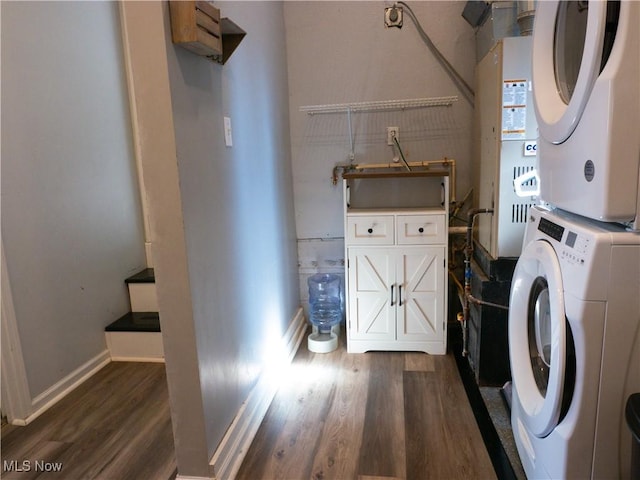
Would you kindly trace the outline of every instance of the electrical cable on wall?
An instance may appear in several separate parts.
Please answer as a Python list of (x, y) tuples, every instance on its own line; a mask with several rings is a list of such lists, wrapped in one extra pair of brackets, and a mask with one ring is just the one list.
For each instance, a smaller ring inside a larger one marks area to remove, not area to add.
[(394, 142), (397, 147), (400, 154), (400, 158), (401, 158), (403, 164), (407, 170), (407, 171), (411, 172), (411, 169), (405, 158), (404, 154), (401, 148), (397, 138), (398, 137), (394, 136), (393, 139)]
[(407, 3), (403, 1), (398, 1), (395, 5), (401, 5), (406, 8), (409, 15), (422, 39), (452, 80), (461, 93), (470, 104), (472, 106), (474, 106), (474, 102), (475, 92), (471, 87), (462, 77), (438, 49), (424, 30), (421, 25), (415, 14)]

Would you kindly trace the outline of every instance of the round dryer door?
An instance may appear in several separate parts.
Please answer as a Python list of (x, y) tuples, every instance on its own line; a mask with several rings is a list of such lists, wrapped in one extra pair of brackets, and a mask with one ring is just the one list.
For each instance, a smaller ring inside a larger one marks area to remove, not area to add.
[[(599, 1), (538, 1), (533, 38), (533, 64), (532, 69), (534, 102), (539, 129), (541, 136), (551, 143), (558, 144), (568, 139), (575, 129), (581, 117), (596, 79), (610, 52), (610, 32), (617, 22), (615, 2)], [(613, 15), (614, 25), (610, 22)]]
[(540, 437), (548, 435), (558, 423), (561, 413), (565, 374), (567, 335), (563, 292), (560, 266), (553, 248), (547, 241), (538, 240), (527, 244), (517, 263), (512, 282), (509, 316), (509, 350), (513, 382), (522, 408), (523, 419), (530, 432)]

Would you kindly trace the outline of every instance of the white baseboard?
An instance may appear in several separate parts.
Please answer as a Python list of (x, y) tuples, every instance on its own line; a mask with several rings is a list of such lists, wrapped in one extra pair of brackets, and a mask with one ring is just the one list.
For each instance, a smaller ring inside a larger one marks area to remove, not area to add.
[[(259, 379), (240, 409), (215, 452), (210, 462), (213, 478), (220, 480), (231, 479), (235, 477), (251, 443), (277, 391), (277, 386), (264, 373)], [(302, 341), (307, 327), (302, 308), (299, 308), (282, 339), (282, 343), (286, 346), (288, 363), (292, 360)]]
[(164, 358), (148, 357), (122, 356), (124, 357), (112, 356), (110, 361), (117, 362), (152, 363), (166, 363)]
[(16, 419), (13, 423), (17, 425), (26, 425), (30, 423), (93, 375), (112, 361), (108, 350), (107, 349), (81, 366), (59, 381), (37, 396), (32, 401), (32, 412), (25, 419)]

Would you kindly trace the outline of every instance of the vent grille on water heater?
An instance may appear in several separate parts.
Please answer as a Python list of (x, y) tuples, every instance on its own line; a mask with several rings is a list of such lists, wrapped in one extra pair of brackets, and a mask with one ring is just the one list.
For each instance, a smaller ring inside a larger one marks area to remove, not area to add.
[(525, 223), (527, 219), (528, 211), (530, 204), (512, 204), (512, 223)]
[[(512, 208), (511, 223), (517, 224), (526, 223), (528, 216), (528, 209), (535, 204), (531, 203), (513, 203)], [(536, 167), (532, 166), (515, 166), (513, 169), (513, 180), (531, 171)], [(537, 184), (535, 179), (532, 179), (522, 184), (523, 187), (533, 187)]]
[[(514, 166), (513, 169), (513, 180), (535, 169), (535, 166)], [(533, 178), (528, 181), (523, 183), (522, 186), (531, 187), (535, 186), (537, 181)]]

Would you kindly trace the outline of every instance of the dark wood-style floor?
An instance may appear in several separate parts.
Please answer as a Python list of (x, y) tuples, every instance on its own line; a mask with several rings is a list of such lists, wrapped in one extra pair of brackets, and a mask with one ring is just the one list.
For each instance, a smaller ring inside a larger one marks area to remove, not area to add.
[[(495, 479), (495, 473), (481, 437), (452, 356), (433, 356), (417, 353), (387, 353), (347, 354), (345, 346), (329, 354), (310, 354), (303, 343), (295, 358), (242, 464), (237, 478), (246, 480), (351, 479)], [(125, 479), (161, 480), (175, 478), (176, 469), (164, 364), (114, 363), (108, 365), (51, 409), (25, 427), (2, 426), (2, 478)], [(62, 465), (60, 473), (36, 471), (36, 461)], [(29, 472), (6, 471), (9, 465), (23, 469), (27, 465)]]
[(65, 480), (98, 479), (164, 480), (176, 477), (176, 466), (164, 363), (130, 363), (112, 362), (106, 366), (49, 410), (25, 427), (3, 425), (1, 439), (2, 479), (60, 478)]
[(496, 476), (462, 384), (453, 355), (433, 356), (420, 353), (375, 352), (363, 354), (347, 354), (345, 346), (329, 354), (310, 354), (303, 343), (243, 462), (237, 478), (241, 480), (270, 479), (473, 479), (490, 479)]

